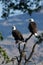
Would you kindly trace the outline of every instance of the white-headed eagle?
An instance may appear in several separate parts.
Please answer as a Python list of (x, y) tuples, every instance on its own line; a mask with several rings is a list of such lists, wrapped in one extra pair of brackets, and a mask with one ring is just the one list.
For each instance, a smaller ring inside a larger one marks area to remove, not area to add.
[(13, 26), (12, 29), (12, 35), (14, 38), (17, 44), (19, 41), (25, 42), (24, 41), (24, 39), (20, 31), (17, 30), (16, 26)]

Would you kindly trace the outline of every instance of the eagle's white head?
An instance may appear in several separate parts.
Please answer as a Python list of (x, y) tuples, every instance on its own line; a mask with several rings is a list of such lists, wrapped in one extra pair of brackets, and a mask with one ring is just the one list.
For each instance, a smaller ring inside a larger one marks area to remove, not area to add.
[(16, 30), (16, 26), (14, 26), (13, 25), (12, 30)]
[(31, 18), (30, 17), (29, 22), (34, 22), (34, 20), (35, 19)]

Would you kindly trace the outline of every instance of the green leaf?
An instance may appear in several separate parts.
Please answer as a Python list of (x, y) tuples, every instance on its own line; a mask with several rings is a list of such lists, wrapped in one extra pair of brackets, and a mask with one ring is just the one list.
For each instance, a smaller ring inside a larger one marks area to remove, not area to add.
[(1, 31), (0, 34), (0, 40), (3, 40), (3, 37)]

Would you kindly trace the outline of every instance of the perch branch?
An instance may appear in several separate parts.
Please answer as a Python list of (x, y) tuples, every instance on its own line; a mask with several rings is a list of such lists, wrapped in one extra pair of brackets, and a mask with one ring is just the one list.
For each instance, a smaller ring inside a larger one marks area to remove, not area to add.
[(31, 38), (33, 34), (29, 34), (31, 35), (29, 37), (25, 39), (25, 43), (26, 42)]
[(27, 63), (30, 59), (32, 56), (34, 52), (34, 50), (37, 44), (41, 44), (42, 40), (43, 42), (43, 36), (42, 38), (39, 34), (38, 39), (38, 41), (34, 44), (31, 52), (27, 60), (25, 56), (25, 63)]

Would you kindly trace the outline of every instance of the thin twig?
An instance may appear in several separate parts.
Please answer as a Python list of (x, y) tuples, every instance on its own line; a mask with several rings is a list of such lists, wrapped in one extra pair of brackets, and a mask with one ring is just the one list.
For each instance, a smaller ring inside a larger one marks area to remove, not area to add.
[(26, 42), (31, 38), (33, 34), (29, 34), (31, 35), (29, 37), (25, 39), (25, 43)]

